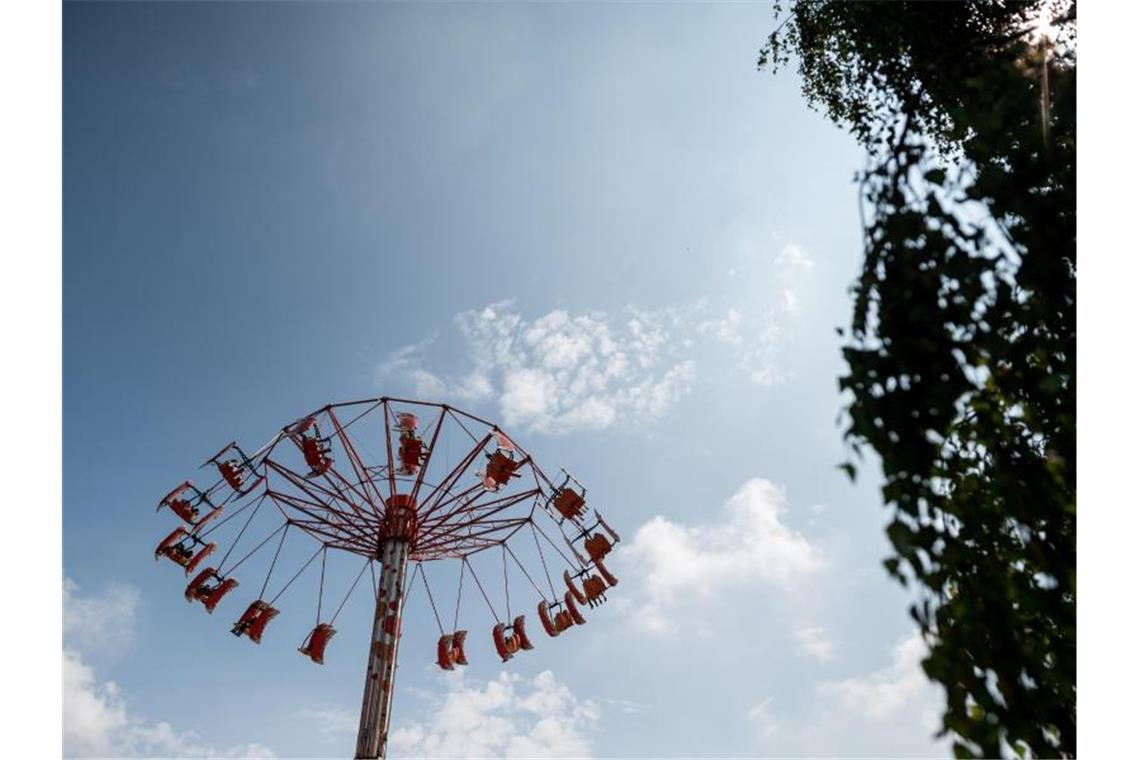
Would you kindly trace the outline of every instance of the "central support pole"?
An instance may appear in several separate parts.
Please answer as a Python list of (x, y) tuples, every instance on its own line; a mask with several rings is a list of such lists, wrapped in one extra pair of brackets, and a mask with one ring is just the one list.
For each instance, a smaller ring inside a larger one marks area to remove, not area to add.
[(416, 535), (416, 516), (414, 502), (405, 495), (394, 495), (388, 502), (381, 531), (378, 558), (382, 564), (357, 743), (356, 758), (370, 760), (384, 757), (386, 753), (402, 616), (403, 598), (409, 553)]

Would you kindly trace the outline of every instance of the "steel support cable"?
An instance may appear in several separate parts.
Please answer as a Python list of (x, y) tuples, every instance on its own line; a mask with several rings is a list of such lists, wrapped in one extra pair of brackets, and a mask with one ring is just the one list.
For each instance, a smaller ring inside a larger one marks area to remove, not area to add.
[(423, 569), (422, 563), (418, 563), (417, 568), (423, 578), (425, 589), (434, 615), (440, 630), (441, 636), (445, 635), (440, 616), (432, 594), (430, 590), (430, 586), (426, 578), (426, 573)]
[(408, 577), (403, 588), (400, 593), (401, 603), (400, 601), (401, 608), (406, 605), (414, 585), (415, 580), (418, 570), (422, 575), (422, 566), (420, 563), (416, 563), (417, 567)]
[(284, 541), (287, 536), (288, 530), (290, 523), (286, 522), (285, 527), (286, 528), (282, 535), (260, 592), (258, 596), (258, 600), (263, 598), (274, 568), (283, 546)]
[(323, 589), (327, 557), (327, 544), (323, 546), (324, 554), (322, 555), (321, 570), (318, 594), (318, 605), (316, 619), (317, 624), (319, 625), (323, 599)]
[(316, 558), (320, 554), (327, 548), (323, 544), (317, 550), (279, 591), (270, 601), (268, 605), (272, 606), (273, 604), (304, 571)]
[[(229, 521), (243, 512), (250, 506), (255, 503), (252, 499), (234, 511), (229, 515), (215, 524), (206, 531), (196, 536), (196, 538), (200, 539), (204, 538), (214, 531), (220, 528)], [(263, 493), (256, 503), (259, 505), (269, 494)]]
[[(247, 560), (278, 533), (288, 527), (289, 523), (288, 521), (267, 536), (252, 550), (248, 553), (231, 568), (229, 572), (231, 573)], [(220, 562), (218, 570), (220, 576), (222, 565)]]
[(507, 620), (511, 620), (511, 613), (509, 593), (509, 581), (507, 569), (507, 555), (506, 544), (502, 543), (503, 553), (503, 557), (504, 583), (505, 599), (507, 615)]
[(545, 594), (533, 579), (512, 550), (511, 551), (505, 542), (503, 545), (505, 550), (509, 553), (525, 576), (542, 598), (545, 600)]
[(467, 564), (472, 573), (472, 575), (482, 595), (489, 607), (496, 622), (501, 622), (500, 619), (475, 572), (473, 566), (472, 567), (465, 556), (462, 561)]
[(363, 576), (365, 569), (368, 569), (371, 565), (372, 560), (369, 557), (362, 566), (359, 573), (340, 604), (337, 608), (329, 622), (330, 627), (335, 621), (335, 620), (347, 602), (349, 598)]
[(226, 552), (218, 566), (219, 573), (232, 552), (235, 549), (244, 533), (264, 502), (266, 496), (263, 496), (258, 502), (256, 507), (249, 516), (228, 550)]
[(532, 532), (544, 571), (551, 589), (553, 599), (557, 600), (557, 594), (543, 553), (540, 544), (533, 520), (530, 523), (530, 525)]
[(461, 567), (461, 571), (459, 579), (456, 604), (455, 615), (453, 626), (453, 630), (458, 630), (458, 620), (460, 609), (460, 605), (463, 582), (465, 572), (466, 558), (464, 557), (460, 567)]
[(570, 566), (580, 568), (582, 567), (581, 563), (570, 559), (546, 534), (542, 529), (532, 522), (532, 524), (540, 535), (541, 534), (547, 541)]
[(456, 422), (468, 435), (477, 445), (479, 443), (479, 439), (473, 434), (470, 431), (457, 416), (453, 413), (451, 409), (448, 409), (448, 412)]

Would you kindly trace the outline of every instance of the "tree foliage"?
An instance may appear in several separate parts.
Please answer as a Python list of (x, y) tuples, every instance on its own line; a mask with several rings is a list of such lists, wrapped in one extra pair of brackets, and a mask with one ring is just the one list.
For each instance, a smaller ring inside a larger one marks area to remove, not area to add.
[(847, 393), (850, 426), (844, 434), (856, 453), (868, 445), (882, 458), (883, 498), (893, 515), (886, 531), (894, 552), (884, 563), (891, 574), (917, 591), (911, 611), (931, 647), (924, 671), (947, 689), (943, 726), (959, 756), (1027, 755), (1073, 756), (1076, 748), (1076, 407), (1076, 189), (1076, 94), (1075, 3), (858, 3), (799, 0), (777, 14), (783, 21), (760, 52), (760, 66), (798, 65), (806, 99), (854, 134), (869, 152), (861, 180), (866, 259), (853, 289), (854, 314), (843, 352), (849, 369), (839, 384)]

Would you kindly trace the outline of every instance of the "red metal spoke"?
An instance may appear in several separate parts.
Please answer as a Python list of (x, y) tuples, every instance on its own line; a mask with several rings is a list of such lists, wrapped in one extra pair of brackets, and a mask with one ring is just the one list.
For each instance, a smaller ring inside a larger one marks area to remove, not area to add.
[[(361, 484), (368, 483), (382, 506), (384, 502), (384, 498), (372, 479), (368, 476), (367, 469), (357, 453), (346, 431), (341, 425), (339, 420), (331, 408), (327, 412), (349, 461), (349, 462)], [(379, 511), (371, 499), (366, 499), (375, 514), (379, 514)]]

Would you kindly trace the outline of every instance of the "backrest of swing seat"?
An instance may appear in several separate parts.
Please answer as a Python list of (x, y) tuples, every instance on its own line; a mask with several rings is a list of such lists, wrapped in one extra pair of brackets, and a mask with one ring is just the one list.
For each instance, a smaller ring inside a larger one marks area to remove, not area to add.
[(568, 590), (564, 597), (564, 602), (568, 613), (573, 622), (578, 625), (585, 625), (586, 621), (576, 606), (573, 595)]
[(188, 489), (192, 487), (192, 481), (187, 480), (172, 490), (160, 501), (160, 505), (169, 505), (172, 500)]
[(323, 659), (326, 646), (336, 631), (330, 624), (322, 623), (317, 625), (310, 635), (307, 643), (299, 651), (307, 656), (316, 664), (323, 664)]
[(494, 627), (492, 632), (494, 644), (497, 652), (504, 662), (508, 661), (513, 655), (513, 650), (511, 650), (509, 645), (510, 639), (505, 635), (505, 623), (497, 623)]
[(197, 552), (193, 557), (189, 559), (185, 566), (185, 574), (188, 575), (205, 559), (217, 549), (217, 543), (209, 543)]
[(225, 506), (217, 506), (196, 522), (193, 523), (194, 533), (196, 534), (200, 531), (202, 527), (222, 514)]
[(594, 561), (594, 565), (598, 572), (608, 585), (612, 587), (618, 585), (618, 581), (617, 577), (610, 573), (600, 559)]
[(442, 670), (452, 670), (454, 666), (452, 648), (452, 636), (448, 634), (442, 634), (437, 643), (437, 663)]
[(266, 603), (261, 600), (256, 600), (250, 604), (240, 617), (237, 625), (244, 628), (252, 624), (266, 607)]
[(583, 589), (588, 601), (593, 601), (603, 596), (607, 587), (604, 581), (598, 575), (591, 575), (583, 578)]
[(452, 636), (452, 649), (455, 664), (464, 665), (468, 665), (464, 647), (467, 631), (465, 630), (458, 630)]
[(540, 622), (548, 636), (553, 637), (557, 637), (561, 631), (557, 622), (557, 616), (552, 619), (550, 615), (550, 606), (544, 601), (540, 601), (537, 608)]
[(532, 650), (533, 646), (528, 637), (525, 628), (525, 615), (519, 615), (514, 620), (512, 624), (513, 636), (518, 643), (519, 647), (524, 650)]
[(224, 480), (235, 490), (240, 490), (244, 480), (244, 476), (240, 469), (236, 464), (234, 460), (226, 460), (217, 462), (217, 469)]
[(584, 543), (585, 550), (592, 560), (596, 561), (604, 558), (613, 548), (612, 544), (604, 534), (600, 533), (596, 533), (587, 538)]
[(253, 621), (247, 632), (248, 637), (255, 643), (260, 643), (265, 628), (269, 622), (280, 613), (277, 609), (265, 605)]
[(209, 613), (212, 613), (216, 606), (227, 593), (239, 585), (237, 579), (229, 578), (221, 582), (217, 588), (202, 602)]
[(574, 622), (569, 612), (565, 610), (560, 610), (555, 617), (555, 627), (560, 632), (565, 630), (573, 626)]
[(193, 524), (197, 518), (197, 510), (192, 506), (188, 500), (176, 498), (169, 502), (168, 506), (174, 514), (188, 524)]
[(184, 528), (178, 527), (158, 544), (155, 551), (155, 558), (156, 560), (172, 546), (188, 535)]
[(519, 466), (519, 464), (507, 456), (501, 451), (496, 451), (488, 462), (486, 470), (487, 476), (492, 479), (501, 484), (507, 481)]
[(184, 595), (187, 601), (193, 601), (198, 598), (197, 592), (206, 582), (209, 578), (213, 577), (216, 571), (214, 567), (207, 567), (190, 581), (185, 590)]
[(554, 505), (558, 512), (568, 518), (574, 518), (580, 515), (584, 508), (585, 502), (582, 496), (569, 488), (564, 488), (559, 491), (554, 500)]

